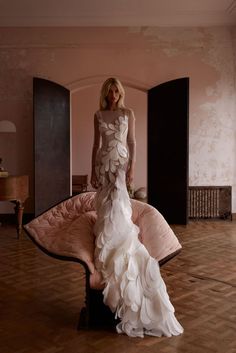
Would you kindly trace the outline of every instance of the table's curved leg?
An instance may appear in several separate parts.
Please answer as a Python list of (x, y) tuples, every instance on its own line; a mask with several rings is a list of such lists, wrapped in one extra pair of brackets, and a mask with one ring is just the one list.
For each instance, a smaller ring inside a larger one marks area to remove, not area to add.
[(22, 230), (22, 223), (24, 208), (23, 203), (19, 200), (13, 200), (15, 201), (10, 201), (15, 204), (15, 208), (14, 208), (16, 217), (17, 227), (16, 225), (17, 233), (17, 238), (19, 238)]

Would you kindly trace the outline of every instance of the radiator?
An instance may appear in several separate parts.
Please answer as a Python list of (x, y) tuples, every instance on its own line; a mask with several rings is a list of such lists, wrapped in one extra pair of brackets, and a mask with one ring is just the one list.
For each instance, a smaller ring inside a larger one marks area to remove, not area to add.
[(196, 219), (214, 219), (218, 218), (223, 219), (232, 219), (231, 202), (232, 186), (189, 186), (189, 210), (188, 214), (189, 218)]

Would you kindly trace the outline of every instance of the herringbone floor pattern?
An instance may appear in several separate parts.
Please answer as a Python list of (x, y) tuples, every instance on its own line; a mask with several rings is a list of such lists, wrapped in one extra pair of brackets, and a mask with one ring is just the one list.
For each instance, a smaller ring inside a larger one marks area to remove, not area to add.
[(11, 226), (4, 226), (0, 228), (0, 247), (1, 251), (0, 266), (0, 353), (139, 353), (236, 353), (236, 222), (218, 221), (212, 222), (193, 222), (186, 226), (176, 226), (172, 227), (183, 245), (183, 251), (174, 259), (162, 267), (161, 271), (167, 285), (172, 302), (176, 309), (176, 315), (186, 330), (182, 336), (167, 338), (157, 338), (147, 337), (143, 339), (133, 338), (117, 334), (112, 330), (76, 330), (79, 313), (84, 301), (84, 274), (81, 265), (69, 262), (65, 262), (51, 258), (44, 254), (23, 234), (19, 240), (16, 239), (15, 229)]

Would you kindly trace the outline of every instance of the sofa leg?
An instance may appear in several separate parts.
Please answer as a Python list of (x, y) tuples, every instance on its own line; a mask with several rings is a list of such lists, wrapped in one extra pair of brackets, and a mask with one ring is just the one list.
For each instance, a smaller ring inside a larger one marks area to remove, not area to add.
[(85, 302), (86, 306), (81, 310), (78, 325), (78, 329), (101, 328), (105, 328), (114, 329), (115, 325), (120, 321), (115, 318), (114, 313), (111, 312), (110, 308), (103, 303), (103, 295), (102, 290), (94, 290), (89, 287), (89, 271), (86, 270), (86, 297)]

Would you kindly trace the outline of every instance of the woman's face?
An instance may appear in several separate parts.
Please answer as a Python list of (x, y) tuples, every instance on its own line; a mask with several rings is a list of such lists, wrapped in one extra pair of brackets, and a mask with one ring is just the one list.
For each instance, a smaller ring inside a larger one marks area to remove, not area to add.
[(114, 105), (118, 103), (120, 96), (118, 89), (115, 85), (112, 85), (109, 90), (107, 97), (107, 100), (110, 105)]

